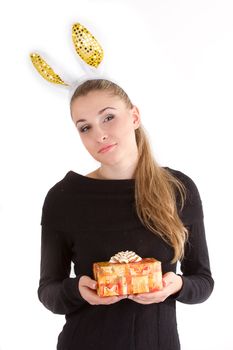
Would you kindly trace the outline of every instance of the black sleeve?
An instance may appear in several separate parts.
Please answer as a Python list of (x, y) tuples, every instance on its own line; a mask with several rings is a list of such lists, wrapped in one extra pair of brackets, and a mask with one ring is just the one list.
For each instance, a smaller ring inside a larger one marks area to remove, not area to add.
[(209, 297), (212, 292), (214, 286), (214, 282), (211, 274), (209, 262), (208, 251), (206, 242), (204, 225), (203, 220), (201, 220), (194, 223), (188, 227), (190, 237), (186, 247), (184, 260), (181, 263), (181, 270), (183, 274), (181, 275), (183, 282), (183, 286), (176, 299), (177, 300), (184, 303), (191, 304), (200, 303), (205, 301)]
[(180, 178), (185, 185), (187, 191), (187, 195), (184, 207), (180, 212), (180, 216), (184, 224), (187, 228), (189, 232), (188, 240), (185, 246), (185, 254), (184, 258), (181, 262), (181, 268), (183, 284), (182, 289), (175, 295), (175, 299), (183, 303), (192, 304), (204, 302), (211, 294), (214, 286), (214, 281), (211, 274), (209, 258), (205, 232), (204, 219), (202, 204), (198, 189), (192, 179), (182, 173), (179, 172)]
[(75, 311), (82, 306), (86, 302), (79, 293), (78, 284), (81, 274), (73, 278), (69, 277), (71, 268), (71, 261), (70, 252), (64, 238), (65, 233), (43, 225), (42, 227), (41, 248), (41, 257), (40, 278), (38, 292), (39, 299), (47, 309), (56, 314), (67, 314)]
[(56, 314), (67, 314), (75, 311), (84, 305), (86, 302), (81, 295), (78, 288), (78, 283), (81, 276), (80, 274), (73, 278), (70, 277), (72, 253), (71, 242), (69, 241), (67, 232), (59, 229), (64, 221), (59, 203), (63, 203), (58, 197), (54, 195), (54, 191), (50, 190), (47, 195), (44, 202), (41, 223), (42, 227), (41, 238), (41, 253), (40, 276), (38, 295), (39, 299), (47, 309)]

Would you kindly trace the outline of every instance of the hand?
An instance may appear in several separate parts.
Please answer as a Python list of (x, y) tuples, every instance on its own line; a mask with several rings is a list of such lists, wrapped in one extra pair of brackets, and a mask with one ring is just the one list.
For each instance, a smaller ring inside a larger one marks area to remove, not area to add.
[(79, 285), (78, 285), (81, 296), (90, 304), (93, 305), (108, 305), (113, 304), (123, 299), (127, 298), (127, 294), (126, 296), (121, 296), (103, 297), (99, 297), (96, 292), (97, 284), (97, 282), (88, 276), (83, 275), (79, 280)]
[(170, 295), (177, 293), (182, 287), (183, 282), (181, 277), (177, 275), (173, 272), (169, 272), (165, 274), (164, 274), (162, 279), (163, 283), (163, 289), (153, 292), (129, 295), (128, 298), (132, 300), (141, 304), (147, 304), (158, 303), (162, 302)]

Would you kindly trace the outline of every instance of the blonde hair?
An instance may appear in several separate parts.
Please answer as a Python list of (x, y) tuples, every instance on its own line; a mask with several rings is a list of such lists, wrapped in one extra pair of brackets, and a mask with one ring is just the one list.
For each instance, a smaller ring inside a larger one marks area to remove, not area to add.
[[(188, 233), (178, 214), (176, 198), (178, 190), (181, 201), (181, 209), (183, 208), (186, 196), (186, 192), (184, 184), (174, 176), (166, 169), (160, 166), (153, 157), (149, 142), (142, 124), (135, 130), (136, 141), (138, 149), (138, 163), (134, 174), (135, 182), (135, 201), (137, 214), (141, 222), (145, 226), (155, 234), (158, 235), (174, 249), (174, 256), (171, 262), (174, 263), (184, 257), (184, 248)], [(91, 91), (101, 90), (105, 90), (120, 97), (125, 103), (128, 109), (132, 109), (133, 105), (128, 96), (122, 88), (116, 84), (106, 79), (96, 79), (94, 80), (89, 80), (78, 86), (73, 95), (70, 102), (70, 108), (74, 100), (80, 96), (84, 96)]]

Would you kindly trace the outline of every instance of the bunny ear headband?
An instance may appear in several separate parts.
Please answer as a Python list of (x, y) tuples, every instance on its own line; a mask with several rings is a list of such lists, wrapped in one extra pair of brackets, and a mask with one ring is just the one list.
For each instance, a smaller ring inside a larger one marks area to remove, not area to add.
[(82, 83), (87, 80), (94, 79), (104, 79), (103, 72), (103, 65), (100, 65), (103, 59), (104, 55), (103, 50), (98, 42), (88, 29), (79, 23), (75, 23), (72, 27), (72, 37), (74, 46), (77, 53), (82, 60), (80, 61), (84, 70), (86, 74), (78, 79), (75, 83), (68, 83), (63, 81), (46, 62), (39, 54), (35, 53), (30, 53), (31, 60), (34, 66), (41, 76), (48, 81), (52, 83), (66, 86), (70, 89), (70, 93), (74, 93), (75, 89)]

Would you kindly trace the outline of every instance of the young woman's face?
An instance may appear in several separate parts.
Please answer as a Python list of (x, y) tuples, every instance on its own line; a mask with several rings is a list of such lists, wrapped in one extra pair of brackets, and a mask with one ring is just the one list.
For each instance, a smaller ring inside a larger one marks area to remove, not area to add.
[(118, 96), (114, 96), (110, 93), (105, 91), (90, 91), (87, 95), (76, 98), (73, 102), (71, 108), (71, 113), (73, 121), (77, 128), (82, 141), (84, 145), (93, 158), (103, 164), (112, 165), (116, 164), (122, 160), (127, 160), (128, 156), (130, 160), (137, 150), (135, 135), (135, 129), (139, 128), (140, 120), (139, 112), (136, 106), (131, 109), (127, 108), (125, 103)]

